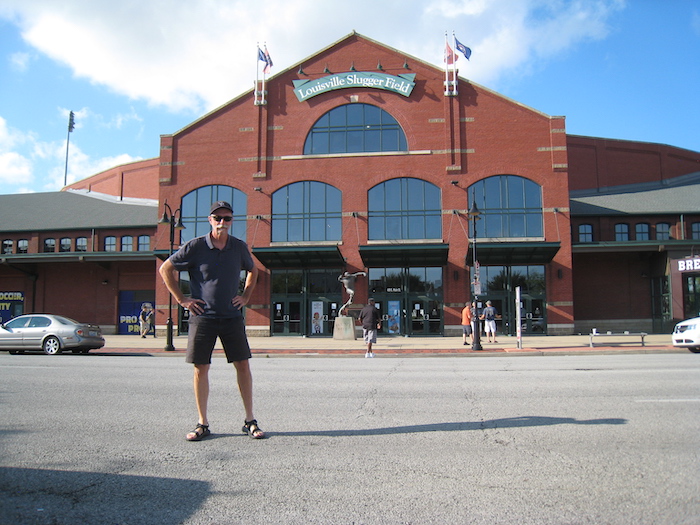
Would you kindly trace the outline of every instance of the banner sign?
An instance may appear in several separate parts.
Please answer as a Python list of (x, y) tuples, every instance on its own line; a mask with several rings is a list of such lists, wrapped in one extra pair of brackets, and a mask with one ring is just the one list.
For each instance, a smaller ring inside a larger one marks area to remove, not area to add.
[(408, 97), (415, 86), (415, 74), (407, 74), (395, 76), (383, 73), (369, 72), (346, 72), (332, 75), (313, 80), (294, 80), (294, 93), (300, 102), (321, 94), (338, 89), (355, 88), (363, 87), (379, 89), (396, 93)]
[(686, 259), (678, 260), (678, 271), (682, 272), (689, 271), (700, 271), (700, 257), (695, 257), (691, 259)]

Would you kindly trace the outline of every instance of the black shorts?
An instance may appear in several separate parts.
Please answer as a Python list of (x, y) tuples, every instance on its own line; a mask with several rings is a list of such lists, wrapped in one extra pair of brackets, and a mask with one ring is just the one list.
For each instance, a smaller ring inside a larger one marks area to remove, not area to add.
[(214, 318), (195, 316), (190, 316), (189, 324), (188, 346), (186, 356), (186, 362), (196, 364), (210, 364), (213, 351), (217, 337), (221, 340), (228, 362), (243, 361), (251, 358), (251, 353), (245, 330), (244, 318)]

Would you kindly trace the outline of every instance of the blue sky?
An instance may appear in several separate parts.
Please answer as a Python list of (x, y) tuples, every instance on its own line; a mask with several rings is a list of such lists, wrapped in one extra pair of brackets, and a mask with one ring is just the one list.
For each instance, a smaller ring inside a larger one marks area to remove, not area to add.
[(256, 45), (266, 43), (274, 63), (273, 76), (354, 31), (441, 67), (445, 30), (473, 49), (470, 62), (459, 61), (461, 76), (550, 115), (565, 115), (568, 134), (663, 143), (700, 152), (700, 2), (691, 0), (355, 0), (351, 3), (338, 0), (268, 0), (263, 3), (246, 0), (37, 0), (0, 0), (0, 192), (7, 194), (59, 190), (64, 184), (68, 111), (76, 112), (76, 129), (71, 135), (67, 179), (69, 183), (118, 165), (159, 155), (160, 135), (173, 133), (211, 110), (249, 90), (256, 75)]

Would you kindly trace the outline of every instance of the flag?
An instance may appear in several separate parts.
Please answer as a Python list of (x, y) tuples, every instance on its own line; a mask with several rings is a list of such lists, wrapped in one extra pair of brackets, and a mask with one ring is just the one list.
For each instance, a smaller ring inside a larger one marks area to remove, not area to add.
[(263, 62), (265, 62), (265, 66), (263, 70), (264, 73), (267, 74), (269, 73), (273, 64), (266, 46), (264, 51), (258, 47), (258, 59)]
[(469, 60), (471, 55), (471, 49), (467, 47), (456, 39), (456, 36), (455, 38), (455, 44), (456, 50), (462, 53), (465, 57), (465, 58)]
[(457, 56), (447, 42), (446, 44), (444, 61), (449, 65), (454, 64), (456, 61), (458, 57)]

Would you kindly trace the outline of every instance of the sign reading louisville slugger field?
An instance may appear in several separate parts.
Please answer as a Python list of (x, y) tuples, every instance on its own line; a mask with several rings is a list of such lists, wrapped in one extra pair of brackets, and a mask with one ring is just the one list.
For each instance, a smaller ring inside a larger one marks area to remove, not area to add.
[(304, 101), (310, 98), (333, 90), (362, 87), (379, 89), (389, 91), (408, 97), (411, 93), (415, 85), (415, 74), (408, 74), (395, 76), (382, 73), (368, 72), (346, 72), (331, 75), (314, 80), (293, 80), (294, 92), (299, 101)]

